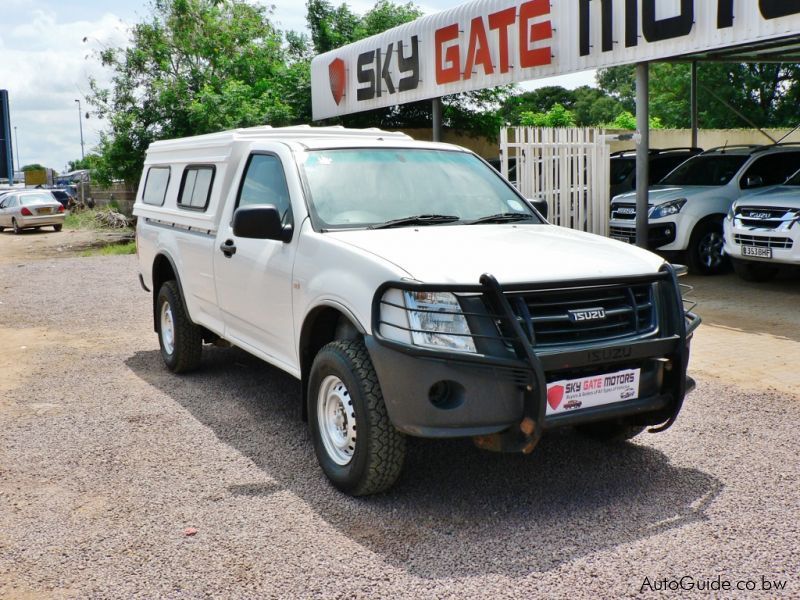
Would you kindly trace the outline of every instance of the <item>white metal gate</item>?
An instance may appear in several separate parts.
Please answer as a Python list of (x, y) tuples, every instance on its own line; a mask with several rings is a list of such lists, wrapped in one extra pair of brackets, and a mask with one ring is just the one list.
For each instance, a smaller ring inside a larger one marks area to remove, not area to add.
[(518, 127), (501, 129), (501, 173), (511, 180), (525, 197), (538, 200), (543, 199), (548, 203), (548, 220), (553, 224), (603, 235), (608, 235), (610, 167), (610, 148), (603, 130), (591, 128), (541, 128)]

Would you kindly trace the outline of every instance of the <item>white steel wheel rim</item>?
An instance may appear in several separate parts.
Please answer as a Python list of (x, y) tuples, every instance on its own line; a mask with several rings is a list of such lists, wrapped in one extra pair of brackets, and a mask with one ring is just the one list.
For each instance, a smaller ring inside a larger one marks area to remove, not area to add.
[(337, 464), (341, 466), (347, 465), (352, 459), (355, 450), (356, 440), (356, 426), (355, 411), (351, 397), (345, 385), (339, 377), (332, 375), (328, 375), (323, 380), (319, 388), (317, 402), (317, 417), (321, 440), (328, 456)]
[(171, 355), (174, 352), (175, 338), (174, 320), (171, 308), (168, 302), (164, 302), (161, 309), (160, 326), (162, 343), (166, 353)]

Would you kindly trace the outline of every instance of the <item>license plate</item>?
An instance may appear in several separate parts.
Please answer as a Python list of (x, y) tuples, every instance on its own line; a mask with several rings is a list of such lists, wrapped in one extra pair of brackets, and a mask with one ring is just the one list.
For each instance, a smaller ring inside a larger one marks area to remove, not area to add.
[(53, 210), (51, 207), (45, 207), (38, 209), (37, 213), (41, 215), (45, 214), (51, 214)]
[(758, 247), (752, 246), (742, 246), (742, 255), (745, 256), (760, 258), (766, 258), (770, 259), (773, 258), (772, 252), (771, 248)]
[(547, 400), (546, 415), (553, 415), (571, 412), (576, 410), (636, 399), (639, 395), (639, 390), (641, 369), (629, 369), (612, 373), (593, 376), (576, 379), (564, 380), (549, 383), (547, 387)]
[(611, 235), (610, 237), (615, 240), (627, 243), (631, 243), (631, 239), (629, 237), (625, 236)]

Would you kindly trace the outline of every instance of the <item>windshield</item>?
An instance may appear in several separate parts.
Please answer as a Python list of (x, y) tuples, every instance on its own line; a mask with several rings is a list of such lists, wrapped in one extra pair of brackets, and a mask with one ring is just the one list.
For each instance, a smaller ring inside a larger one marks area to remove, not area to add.
[(55, 201), (53, 197), (49, 192), (47, 193), (25, 194), (20, 197), (20, 204), (24, 206), (33, 205), (31, 204), (51, 203)]
[(420, 149), (358, 148), (308, 151), (302, 165), (310, 191), (310, 210), (323, 228), (347, 228), (375, 226), (416, 216), (441, 216), (446, 218), (411, 221), (407, 225), (456, 223), (484, 219), (493, 215), (514, 216), (538, 223), (542, 222), (510, 186), (489, 166), (473, 155), (464, 152)]
[(793, 175), (786, 181), (784, 185), (793, 186), (800, 186), (800, 171), (799, 171)]
[(728, 184), (749, 158), (747, 155), (702, 155), (693, 157), (678, 167), (658, 183), (662, 185), (697, 186), (720, 186)]

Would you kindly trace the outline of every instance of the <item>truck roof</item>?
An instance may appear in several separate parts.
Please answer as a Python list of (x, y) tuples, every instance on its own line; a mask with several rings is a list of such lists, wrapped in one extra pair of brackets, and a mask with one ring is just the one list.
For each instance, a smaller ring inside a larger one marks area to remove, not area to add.
[(313, 127), (309, 125), (274, 128), (270, 126), (243, 128), (195, 136), (158, 141), (151, 143), (148, 149), (146, 163), (150, 163), (173, 159), (178, 155), (190, 153), (195, 157), (202, 155), (207, 159), (214, 157), (225, 158), (236, 143), (248, 143), (264, 140), (272, 140), (311, 149), (339, 147), (343, 148), (370, 145), (382, 145), (382, 142), (390, 141), (395, 145), (406, 146), (437, 147), (443, 149), (462, 149), (456, 146), (414, 140), (406, 133), (385, 131), (377, 128), (351, 129), (339, 126)]

